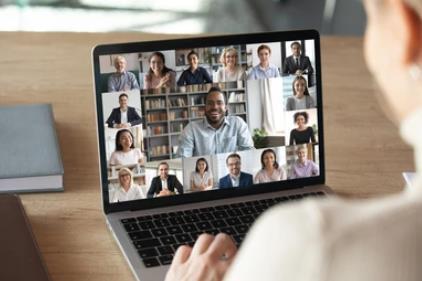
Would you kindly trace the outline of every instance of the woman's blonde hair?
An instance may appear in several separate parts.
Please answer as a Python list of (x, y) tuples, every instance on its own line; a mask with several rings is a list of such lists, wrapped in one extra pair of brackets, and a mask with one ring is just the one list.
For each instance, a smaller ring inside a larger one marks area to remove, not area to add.
[(132, 171), (128, 168), (127, 167), (123, 167), (118, 171), (119, 183), (121, 186), (120, 181), (120, 176), (124, 173), (126, 173), (130, 175), (130, 187), (133, 186), (134, 182), (133, 181), (133, 175)]
[(235, 54), (236, 58), (236, 65), (238, 65), (238, 54), (237, 50), (233, 47), (227, 47), (229, 48), (224, 48), (222, 53), (220, 57), (220, 62), (225, 66), (226, 66), (225, 59), (227, 53), (233, 52)]

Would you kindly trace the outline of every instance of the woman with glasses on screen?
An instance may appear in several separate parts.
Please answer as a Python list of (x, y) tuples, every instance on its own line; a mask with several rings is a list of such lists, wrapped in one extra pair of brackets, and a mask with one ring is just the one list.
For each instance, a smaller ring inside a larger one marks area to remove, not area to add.
[(142, 192), (140, 187), (134, 183), (133, 179), (133, 175), (131, 171), (127, 168), (124, 167), (119, 170), (118, 175), (118, 179), (119, 183), (117, 188), (112, 194), (110, 202), (114, 203), (117, 202), (121, 202), (125, 201), (141, 199), (145, 198)]

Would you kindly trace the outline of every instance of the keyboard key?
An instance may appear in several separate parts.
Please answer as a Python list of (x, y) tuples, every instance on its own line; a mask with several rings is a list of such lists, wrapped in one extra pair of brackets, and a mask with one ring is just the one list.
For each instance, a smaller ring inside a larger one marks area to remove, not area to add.
[(155, 267), (160, 265), (159, 261), (155, 258), (149, 258), (147, 259), (143, 259), (143, 264), (144, 262), (145, 267), (149, 268), (150, 267)]
[(211, 224), (209, 222), (205, 221), (203, 222), (199, 222), (195, 224), (198, 229), (201, 230), (207, 230), (212, 228)]
[(173, 257), (172, 255), (167, 255), (165, 256), (161, 256), (160, 255), (159, 260), (162, 265), (167, 265), (171, 264)]
[(248, 224), (249, 225), (253, 223), (254, 219), (251, 215), (248, 215), (240, 217), (240, 222), (241, 220), (244, 224)]
[(150, 229), (155, 228), (155, 227), (152, 221), (143, 221), (139, 222), (140, 229), (141, 228), (143, 229), (146, 230)]
[(209, 229), (204, 231), (206, 232), (204, 233), (207, 233), (215, 236), (216, 235), (221, 232), (217, 229)]
[(162, 247), (157, 247), (157, 249), (161, 256), (162, 255), (170, 255), (174, 253), (174, 251), (172, 247), (170, 246), (160, 246)]
[(196, 241), (199, 235), (200, 235), (204, 232), (198, 231), (190, 233), (191, 236), (194, 241)]
[(197, 231), (197, 229), (194, 224), (184, 224), (186, 225), (182, 225), (181, 227), (184, 232), (187, 233), (193, 232)]
[(159, 240), (154, 238), (155, 239), (149, 239), (134, 241), (134, 244), (135, 246), (138, 250), (148, 248), (159, 246), (161, 245), (160, 241)]
[(228, 217), (227, 213), (225, 211), (221, 210), (221, 211), (214, 212), (214, 214), (213, 214), (216, 219), (223, 219)]
[(137, 217), (137, 219), (139, 222), (142, 221), (147, 221), (152, 219), (152, 216), (148, 215), (144, 216)]
[(242, 212), (238, 209), (231, 209), (227, 210), (227, 213), (229, 217), (236, 217), (242, 215)]
[(220, 231), (220, 232), (225, 233), (232, 236), (237, 234), (237, 233), (234, 229), (233, 227), (223, 227), (225, 228), (221, 228)]
[(220, 228), (225, 227), (228, 225), (222, 220), (215, 220), (210, 223), (216, 228)]
[(168, 245), (175, 244), (176, 242), (175, 238), (172, 236), (163, 236), (165, 237), (161, 237), (160, 240), (161, 241), (163, 245)]
[(238, 225), (234, 227), (236, 229), (237, 233), (241, 234), (245, 234), (248, 230), (249, 229), (248, 226), (244, 225)]
[(121, 221), (123, 224), (132, 223), (136, 223), (136, 219), (134, 218), (124, 218), (126, 219), (121, 219)]
[(140, 230), (138, 224), (136, 223), (127, 223), (129, 224), (124, 224), (124, 228), (125, 228), (127, 232), (131, 232), (138, 231)]
[(240, 224), (241, 224), (241, 222), (238, 218), (234, 217), (232, 218), (230, 218), (226, 219), (226, 221), (229, 225), (234, 226)]
[(214, 219), (214, 216), (210, 213), (200, 213), (198, 216), (201, 221), (209, 221)]
[(155, 257), (159, 255), (156, 249), (154, 248), (146, 248), (148, 249), (143, 249), (138, 251), (138, 253), (142, 259), (153, 257)]
[(158, 227), (166, 227), (170, 226), (170, 223), (167, 218), (163, 218), (155, 220), (154, 219), (154, 224)]
[(150, 231), (148, 230), (146, 231), (141, 231), (133, 232), (129, 233), (129, 237), (130, 237), (132, 241), (141, 240), (151, 238), (153, 237)]
[(200, 220), (198, 216), (194, 214), (187, 216), (184, 217), (185, 222), (188, 223), (199, 222)]
[(182, 233), (182, 229), (178, 226), (171, 226), (167, 227), (167, 230), (169, 234), (175, 234)]
[(193, 241), (193, 240), (189, 234), (187, 233), (183, 234), (176, 234), (175, 236), (176, 240), (180, 243), (187, 243)]
[(151, 230), (152, 234), (157, 237), (159, 237), (168, 235), (167, 231), (163, 228), (158, 228), (160, 229), (155, 229)]
[(244, 215), (248, 215), (252, 214), (256, 212), (252, 207), (243, 207), (245, 208), (241, 208), (241, 210)]
[(170, 220), (169, 221), (171, 225), (178, 225), (183, 224), (185, 223), (182, 217), (172, 217), (168, 219)]
[(238, 245), (242, 243), (244, 239), (244, 235), (236, 235), (234, 236), (233, 237), (233, 238)]

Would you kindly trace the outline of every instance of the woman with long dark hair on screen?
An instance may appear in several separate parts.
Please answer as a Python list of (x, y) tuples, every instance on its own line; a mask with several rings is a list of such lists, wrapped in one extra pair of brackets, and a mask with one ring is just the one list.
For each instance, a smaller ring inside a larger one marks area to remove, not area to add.
[(121, 129), (123, 130), (118, 131), (116, 135), (115, 146), (115, 151), (111, 154), (110, 161), (110, 166), (117, 165), (125, 165), (140, 164), (144, 164), (145, 158), (140, 148), (135, 148), (134, 143), (134, 137), (130, 130), (126, 129)]
[(165, 57), (163, 53), (159, 52), (155, 52), (150, 55), (149, 60), (148, 60), (150, 67), (148, 71), (144, 77), (144, 89), (150, 89), (171, 88), (175, 88), (175, 77), (176, 75), (174, 71), (165, 65)]
[(297, 76), (294, 80), (292, 84), (292, 86), (293, 96), (292, 96), (287, 99), (286, 106), (286, 110), (288, 111), (306, 109), (312, 108), (316, 106), (313, 97), (310, 96), (308, 88), (306, 79), (302, 76)]
[(213, 185), (213, 176), (209, 167), (207, 160), (204, 158), (200, 158), (196, 161), (195, 170), (195, 171), (191, 173), (190, 182), (192, 191), (201, 191), (208, 190), (212, 189)]
[(286, 174), (282, 168), (277, 161), (277, 155), (273, 149), (265, 149), (261, 155), (261, 163), (262, 167), (255, 176), (254, 183), (263, 183), (282, 180), (286, 179)]
[(315, 135), (313, 128), (307, 125), (309, 118), (309, 114), (305, 111), (301, 112), (298, 112), (294, 114), (293, 119), (297, 126), (298, 127), (292, 130), (291, 129), (290, 136), (289, 145), (294, 145), (307, 143), (311, 142), (314, 143), (316, 142)]

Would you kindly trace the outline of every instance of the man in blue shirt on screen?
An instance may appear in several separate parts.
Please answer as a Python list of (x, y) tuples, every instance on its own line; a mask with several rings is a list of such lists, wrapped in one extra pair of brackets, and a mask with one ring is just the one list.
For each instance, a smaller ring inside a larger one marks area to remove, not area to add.
[(190, 122), (185, 128), (180, 138), (178, 154), (182, 157), (188, 157), (231, 152), (252, 149), (253, 143), (249, 128), (243, 119), (237, 116), (226, 116), (227, 109), (225, 96), (218, 87), (212, 87), (207, 94), (205, 102), (205, 118), (201, 120)]

